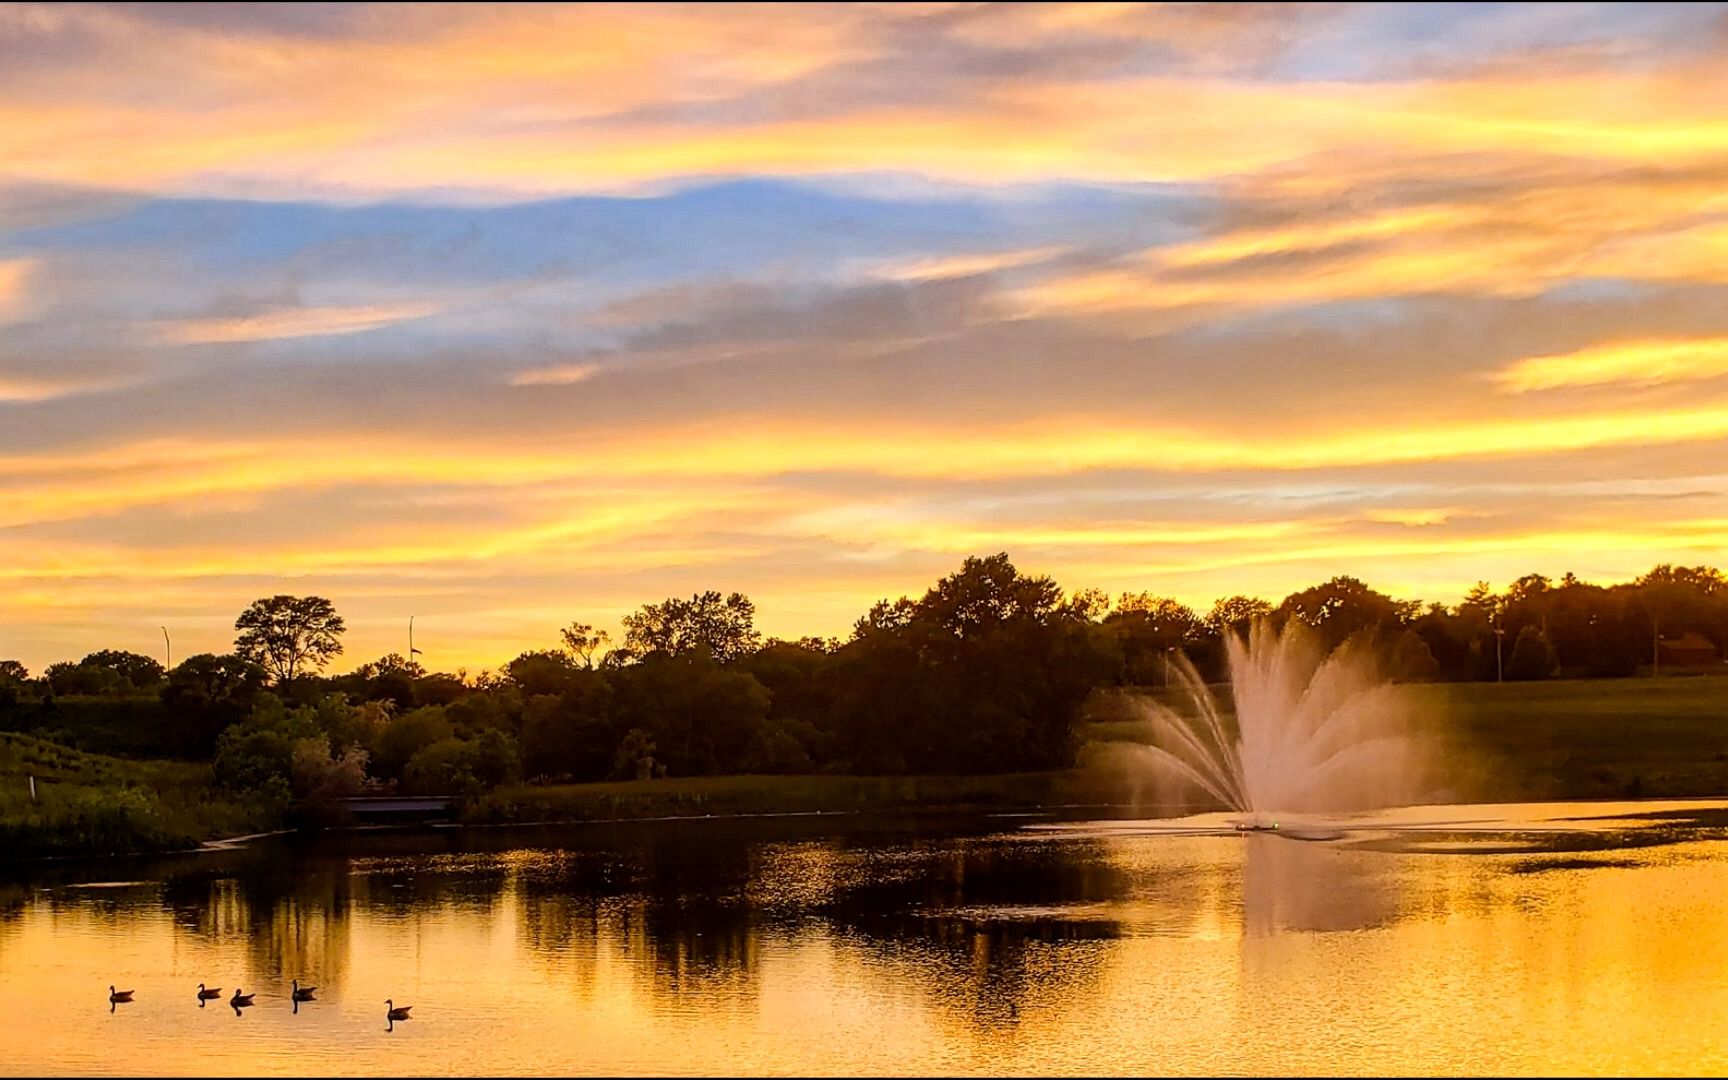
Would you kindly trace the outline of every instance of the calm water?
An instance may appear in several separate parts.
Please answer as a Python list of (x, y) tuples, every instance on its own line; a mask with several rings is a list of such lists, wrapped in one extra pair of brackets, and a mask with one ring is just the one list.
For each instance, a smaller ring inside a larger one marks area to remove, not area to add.
[[(1645, 1073), (1728, 1073), (1728, 811), (1723, 804), (1591, 805), (1435, 809), (1364, 823), (1326, 841), (1234, 833), (1219, 819), (1053, 824), (1018, 818), (868, 823), (802, 819), (679, 822), (557, 830), (378, 834), (150, 861), (10, 869), (0, 886), (0, 1072), (256, 1074), (619, 1073)], [(198, 982), (258, 993), (251, 1010), (194, 1000)], [(291, 1005), (289, 979), (319, 986), (315, 1003)], [(384, 999), (413, 1005), (413, 1020), (387, 1026)], [(136, 1002), (109, 1008), (109, 983), (136, 990)]]

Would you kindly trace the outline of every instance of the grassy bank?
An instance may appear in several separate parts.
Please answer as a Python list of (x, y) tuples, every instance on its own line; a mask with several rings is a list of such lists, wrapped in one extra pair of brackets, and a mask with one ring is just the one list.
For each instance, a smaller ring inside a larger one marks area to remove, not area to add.
[[(191, 847), (208, 838), (247, 832), (270, 824), (258, 812), (235, 803), (212, 790), (209, 765), (161, 761), (136, 761), (76, 751), (32, 736), (0, 732), (0, 858), (151, 851)], [(32, 798), (28, 779), (34, 775), (37, 795)]]
[(1450, 752), (1458, 758), (1459, 770), (1484, 796), (1498, 801), (1586, 798), (1728, 795), (1728, 676), (1506, 683), (1447, 684), (1422, 687), (1423, 694), (1443, 708)]
[[(1728, 677), (1426, 685), (1415, 690), (1432, 710), (1445, 749), (1446, 780), (1459, 800), (1499, 801), (1728, 795)], [(511, 785), (464, 806), (463, 819), (476, 823), (592, 820), (740, 814), (958, 809), (998, 810), (1125, 801), (1131, 794), (1118, 777), (1076, 771), (963, 777), (733, 776), (551, 786)], [(0, 857), (156, 850), (189, 847), (204, 839), (253, 831), (274, 823), (212, 790), (208, 765), (123, 759), (79, 752), (32, 736), (0, 732)], [(1132, 725), (1107, 721), (1088, 725), (1085, 735), (1095, 741), (1124, 737)], [(27, 777), (37, 778), (38, 798), (31, 801)]]
[[(1426, 685), (1416, 689), (1438, 731), (1444, 757), (1444, 778), (1456, 798), (1476, 802), (1728, 795), (1728, 677), (1680, 678)], [(466, 819), (477, 822), (589, 820), (690, 815), (936, 809), (1005, 809), (1122, 802), (1133, 796), (1116, 776), (1074, 772), (958, 777), (742, 776), (548, 786), (518, 785), (500, 789), (466, 809)], [(1133, 730), (1131, 725), (1103, 721), (1086, 729), (1088, 739), (1121, 738)]]
[(547, 786), (517, 785), (501, 788), (465, 808), (464, 819), (474, 823), (598, 820), (736, 814), (930, 810), (1010, 809), (1090, 801), (1088, 778), (1073, 771), (979, 776), (866, 777), (823, 775), (774, 775), (674, 778), (656, 780)]
[[(1702, 676), (1494, 683), (1425, 684), (1411, 688), (1421, 706), (1419, 722), (1431, 730), (1442, 752), (1441, 778), (1457, 801), (1515, 801), (1728, 795), (1728, 676)], [(1143, 729), (1137, 720), (1105, 719), (1087, 726), (1084, 736), (1098, 742), (1134, 737)], [(1228, 708), (1228, 687), (1212, 688)]]

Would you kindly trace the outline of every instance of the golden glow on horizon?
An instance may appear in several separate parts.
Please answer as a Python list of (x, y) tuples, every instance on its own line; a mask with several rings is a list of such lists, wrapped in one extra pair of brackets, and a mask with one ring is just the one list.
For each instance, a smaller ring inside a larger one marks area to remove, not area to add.
[(1337, 432), (1329, 421), (1313, 429), (1264, 430), (1251, 436), (1163, 423), (1134, 426), (1107, 416), (1056, 417), (1018, 424), (937, 430), (908, 424), (849, 428), (833, 425), (717, 423), (621, 434), (600, 432), (519, 446), (499, 437), (471, 445), (424, 446), (385, 438), (348, 437), (204, 444), (176, 453), (171, 444), (139, 447), (144, 457), (129, 460), (126, 448), (45, 460), (37, 470), (28, 455), (0, 458), (6, 500), (0, 507), (0, 525), (19, 525), (97, 509), (345, 482), (468, 484), (508, 489), (581, 477), (758, 479), (793, 470), (839, 470), (866, 461), (878, 475), (916, 479), (977, 479), (1061, 475), (1095, 469), (1129, 468), (1168, 473), (1227, 471), (1295, 472), (1309, 469), (1495, 458), (1607, 447), (1672, 445), (1728, 437), (1728, 399), (1660, 409), (1611, 410), (1538, 416), (1385, 418), (1381, 425)]

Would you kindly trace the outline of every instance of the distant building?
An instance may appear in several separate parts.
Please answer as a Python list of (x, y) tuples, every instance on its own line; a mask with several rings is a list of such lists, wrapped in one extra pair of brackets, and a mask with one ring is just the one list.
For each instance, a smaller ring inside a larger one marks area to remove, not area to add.
[(1665, 638), (1659, 642), (1661, 665), (1680, 667), (1709, 665), (1719, 662), (1719, 651), (1710, 640), (1695, 632), (1688, 632), (1673, 638)]

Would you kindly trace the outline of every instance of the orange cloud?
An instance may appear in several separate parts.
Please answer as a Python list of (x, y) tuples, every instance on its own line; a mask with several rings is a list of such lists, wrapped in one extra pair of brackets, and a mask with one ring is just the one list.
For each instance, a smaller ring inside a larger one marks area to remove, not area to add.
[(1728, 338), (1717, 337), (1697, 339), (1658, 339), (1608, 343), (1562, 354), (1523, 358), (1493, 376), (1503, 390), (1512, 393), (1608, 384), (1651, 385), (1678, 381), (1711, 379), (1728, 375)]
[[(893, 61), (893, 36), (905, 16), (866, 7), (769, 7), (735, 18), (683, 7), (632, 5), (527, 14), (493, 7), (437, 18), (405, 18), (394, 36), (305, 39), (288, 48), (267, 37), (179, 30), (112, 10), (78, 9), (56, 15), (63, 32), (125, 47), (87, 50), (93, 61), (13, 77), (0, 118), (0, 162), (11, 177), (114, 187), (294, 190), (349, 197), (443, 188), (522, 194), (648, 185), (684, 177), (723, 174), (828, 174), (897, 170), (981, 184), (1062, 179), (1112, 181), (1218, 181), (1284, 166), (1324, 153), (1513, 154), (1640, 164), (1709, 161), (1728, 140), (1728, 121), (1701, 87), (1716, 76), (1714, 60), (1666, 67), (1355, 83), (1167, 76), (1108, 79), (1057, 66), (1012, 79), (950, 79), (911, 105), (847, 79), (864, 64)], [(974, 21), (955, 35), (1006, 33), (1020, 43), (1059, 31), (1109, 41), (1215, 48), (1238, 30), (1230, 21), (1140, 15), (1107, 7)], [(763, 94), (798, 93), (797, 80), (817, 80), (823, 91), (798, 109)], [(901, 82), (915, 87), (936, 72), (908, 69)]]
[(0, 260), (0, 325), (4, 325), (22, 314), (25, 305), (27, 281), (34, 267), (34, 260), (26, 259)]
[(152, 328), (158, 339), (173, 344), (198, 344), (231, 343), (357, 333), (429, 316), (441, 310), (439, 305), (427, 303), (404, 303), (400, 304), (345, 307), (281, 308), (244, 317), (210, 317), (154, 323)]
[(517, 373), (510, 378), (509, 383), (513, 386), (568, 385), (584, 381), (598, 373), (600, 367), (595, 364), (567, 364), (543, 368), (530, 369)]

